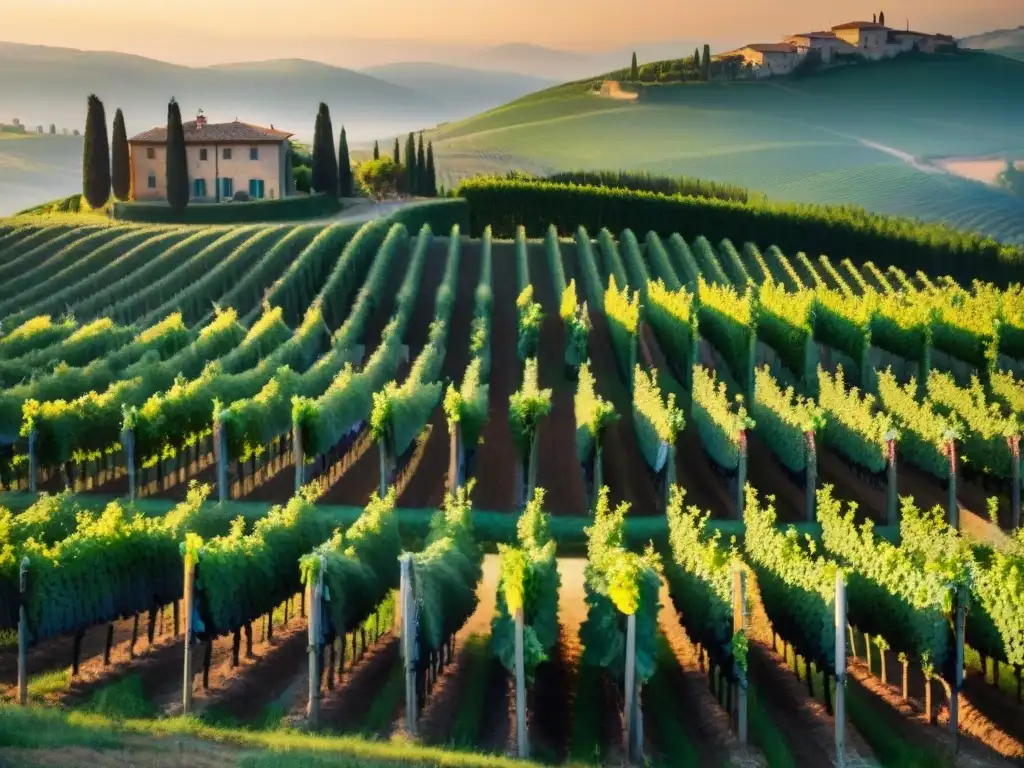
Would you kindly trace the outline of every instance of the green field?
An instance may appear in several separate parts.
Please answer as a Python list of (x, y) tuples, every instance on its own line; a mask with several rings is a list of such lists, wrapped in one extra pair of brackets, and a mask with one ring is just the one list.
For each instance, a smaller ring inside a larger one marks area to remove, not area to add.
[(989, 187), (945, 173), (931, 162), (942, 157), (1024, 157), (1024, 102), (1018, 97), (1024, 87), (1024, 62), (980, 53), (899, 60), (835, 70), (801, 78), (759, 82), (651, 86), (643, 90), (637, 102), (614, 100), (591, 94), (587, 85), (569, 85), (536, 94), (473, 118), (443, 126), (432, 133), (442, 183), (448, 188), (469, 175), (515, 169), (541, 174), (568, 169), (614, 168), (693, 176), (733, 183), (765, 192), (771, 199), (857, 205), (876, 211), (938, 221), (990, 234), (1008, 242), (1024, 242), (1024, 203)]

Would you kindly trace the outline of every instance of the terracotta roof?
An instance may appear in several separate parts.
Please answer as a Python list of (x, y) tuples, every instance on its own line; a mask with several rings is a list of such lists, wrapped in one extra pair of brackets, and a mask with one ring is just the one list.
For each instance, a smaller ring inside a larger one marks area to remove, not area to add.
[(883, 25), (874, 22), (856, 21), (834, 26), (833, 25), (832, 30), (847, 30), (866, 29), (870, 30), (881, 29), (888, 29)]
[(796, 47), (788, 43), (767, 43), (765, 44), (750, 44), (744, 47), (761, 53), (797, 53)]
[(835, 33), (830, 31), (819, 31), (815, 32), (811, 32), (793, 35), (788, 39), (801, 38), (825, 38), (832, 39), (836, 37)]
[[(233, 142), (283, 142), (294, 134), (271, 128), (267, 128), (237, 121), (228, 123), (207, 123), (201, 130), (197, 130), (197, 124), (194, 120), (183, 123), (186, 143)], [(167, 127), (156, 127), (130, 138), (129, 143), (167, 143)]]

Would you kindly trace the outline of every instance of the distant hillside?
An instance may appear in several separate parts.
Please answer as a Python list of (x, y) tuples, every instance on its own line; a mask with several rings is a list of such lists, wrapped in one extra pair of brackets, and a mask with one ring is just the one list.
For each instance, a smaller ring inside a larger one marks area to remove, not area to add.
[(907, 58), (842, 68), (799, 79), (640, 87), (639, 99), (632, 101), (597, 96), (586, 83), (559, 86), (432, 132), (441, 183), (450, 188), (463, 177), (483, 172), (501, 173), (514, 169), (542, 175), (563, 170), (612, 169), (696, 177), (739, 185), (779, 200), (856, 204), (877, 212), (909, 215), (984, 232), (1011, 242), (1024, 242), (1024, 202), (985, 185), (947, 173), (937, 165), (938, 158), (1024, 157), (1024, 99), (1024, 63), (984, 53)]
[(964, 38), (959, 41), (961, 46), (966, 48), (983, 50), (1017, 59), (1024, 60), (1024, 25), (1015, 29), (998, 30)]
[(404, 64), (394, 68), (395, 82), (380, 76), (301, 59), (284, 59), (191, 68), (132, 55), (0, 42), (0, 121), (18, 117), (27, 125), (56, 123), (60, 126), (83, 127), (86, 97), (94, 91), (105, 102), (111, 119), (115, 108), (122, 107), (130, 135), (165, 122), (168, 98), (176, 97), (186, 118), (202, 108), (212, 121), (238, 119), (286, 128), (303, 137), (310, 136), (318, 102), (325, 101), (330, 106), (336, 130), (344, 123), (353, 142), (385, 133), (411, 130), (476, 113), (548, 84), (518, 75), (425, 65), (419, 75)]
[(361, 69), (362, 73), (387, 82), (404, 87), (429, 99), (436, 104), (451, 108), (455, 113), (449, 119), (469, 116), (479, 111), (554, 85), (559, 80), (496, 70), (484, 70), (426, 62), (402, 62)]

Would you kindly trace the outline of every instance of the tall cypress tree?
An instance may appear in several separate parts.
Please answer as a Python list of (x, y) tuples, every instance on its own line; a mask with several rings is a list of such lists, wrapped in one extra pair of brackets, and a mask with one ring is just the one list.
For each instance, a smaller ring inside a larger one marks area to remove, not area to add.
[(166, 192), (168, 202), (173, 211), (181, 213), (187, 205), (189, 200), (189, 186), (185, 139), (180, 109), (175, 99), (171, 98), (168, 108), (166, 170), (165, 176), (167, 188)]
[(353, 176), (345, 128), (342, 126), (339, 143), (337, 160), (338, 164), (338, 189), (340, 197), (353, 197)]
[(432, 141), (427, 144), (426, 158), (427, 195), (431, 197), (437, 197), (438, 193), (436, 179), (436, 170)]
[(311, 152), (311, 163), (310, 186), (313, 191), (324, 191), (325, 185), (323, 176), (325, 167), (323, 147), (323, 104), (321, 104), (316, 117), (313, 136), (313, 144)]
[(884, 11), (878, 13), (878, 22), (881, 26), (885, 26), (885, 20)]
[(710, 45), (706, 44), (704, 46), (703, 59), (701, 63), (701, 71), (702, 79), (706, 82), (710, 80), (711, 58)]
[[(338, 187), (338, 161), (335, 151), (333, 140), (333, 130), (328, 106), (321, 102), (318, 116), (319, 128), (319, 158), (314, 150), (313, 161), (314, 165), (312, 177), (314, 191), (323, 193), (336, 194)], [(320, 172), (316, 171), (319, 160)]]
[(699, 73), (701, 65), (701, 60), (700, 53), (699, 49), (695, 48), (693, 59), (693, 66)]
[(121, 201), (129, 198), (131, 189), (130, 156), (123, 114), (119, 107), (115, 113), (113, 128), (111, 152), (111, 183), (114, 196)]
[(639, 79), (637, 59), (635, 51), (632, 54), (630, 73), (630, 80), (634, 82)]
[(377, 160), (380, 158), (380, 154), (378, 141), (375, 140), (373, 150), (373, 160)]
[(396, 165), (401, 165), (400, 150), (400, 145), (399, 140), (396, 136), (394, 143), (393, 156), (394, 161)]
[(410, 132), (407, 137), (405, 148), (406, 168), (406, 184), (407, 192), (411, 197), (418, 194), (417, 182), (418, 178), (416, 164), (416, 150), (414, 134)]
[(106, 204), (110, 196), (111, 187), (110, 164), (110, 152), (104, 106), (95, 94), (88, 96), (86, 125), (83, 146), (83, 163), (82, 168), (83, 194), (91, 208), (99, 208)]
[(419, 133), (416, 168), (416, 174), (417, 194), (424, 196), (429, 196), (429, 190), (427, 174), (425, 151), (422, 133)]

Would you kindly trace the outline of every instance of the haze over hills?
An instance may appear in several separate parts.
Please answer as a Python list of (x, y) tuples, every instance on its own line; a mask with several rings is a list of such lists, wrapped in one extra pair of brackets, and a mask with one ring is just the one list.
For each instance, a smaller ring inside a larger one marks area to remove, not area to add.
[(1018, 59), (1024, 60), (1024, 25), (1014, 29), (997, 30), (960, 39), (961, 46), (973, 49), (978, 49)]
[(377, 72), (362, 72), (304, 59), (284, 59), (188, 67), (132, 55), (0, 42), (0, 103), (3, 109), (2, 122), (17, 116), (25, 125), (83, 127), (85, 98), (94, 91), (103, 100), (111, 115), (117, 106), (123, 109), (130, 134), (166, 122), (167, 101), (174, 96), (187, 116), (202, 108), (212, 121), (238, 119), (290, 129), (300, 137), (309, 137), (318, 102), (327, 101), (338, 130), (343, 122), (353, 143), (380, 135), (418, 129), (444, 121), (467, 117), (556, 82), (518, 74), (439, 65), (434, 63), (396, 64)]

